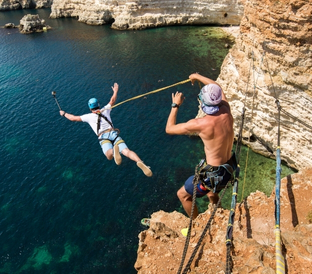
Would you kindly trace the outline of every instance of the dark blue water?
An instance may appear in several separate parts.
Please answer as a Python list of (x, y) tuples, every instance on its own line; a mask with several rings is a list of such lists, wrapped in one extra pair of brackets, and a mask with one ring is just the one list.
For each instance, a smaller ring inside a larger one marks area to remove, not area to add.
[[(160, 28), (142, 31), (116, 31), (107, 26), (89, 26), (72, 19), (49, 20), (49, 10), (0, 12), (0, 26), (10, 22), (17, 25), (24, 14), (37, 13), (53, 28), (47, 32), (25, 35), (20, 34), (17, 29), (0, 29), (0, 150), (1, 154), (0, 217), (0, 273), (136, 273), (134, 268), (139, 232), (145, 229), (140, 223), (141, 219), (159, 210), (170, 211), (177, 210), (183, 212), (175, 193), (188, 176), (194, 172), (194, 167), (203, 155), (203, 146), (198, 138), (165, 135), (164, 130), (171, 103), (171, 93), (177, 90), (184, 92), (187, 97), (179, 112), (178, 123), (193, 118), (198, 112), (196, 97), (200, 88), (188, 83), (123, 104), (112, 110), (112, 119), (130, 149), (134, 150), (152, 169), (154, 175), (150, 178), (146, 177), (134, 162), (124, 157), (121, 167), (103, 156), (95, 135), (86, 123), (73, 123), (60, 116), (51, 92), (56, 91), (59, 103), (66, 112), (80, 115), (88, 112), (87, 100), (92, 97), (97, 97), (104, 106), (112, 95), (111, 87), (116, 81), (120, 87), (117, 102), (188, 79), (189, 74), (196, 71), (216, 80), (227, 51), (223, 44), (230, 42), (214, 28), (202, 27), (176, 27)], [(274, 184), (275, 168), (271, 161), (253, 153), (252, 163), (262, 162), (263, 169), (256, 168), (251, 177), (262, 177), (257, 184), (253, 178), (243, 196), (257, 189), (270, 193)], [(231, 196), (229, 191), (225, 205), (229, 205)], [(262, 174), (259, 170), (267, 170), (269, 175)], [(203, 207), (208, 206), (205, 198)]]

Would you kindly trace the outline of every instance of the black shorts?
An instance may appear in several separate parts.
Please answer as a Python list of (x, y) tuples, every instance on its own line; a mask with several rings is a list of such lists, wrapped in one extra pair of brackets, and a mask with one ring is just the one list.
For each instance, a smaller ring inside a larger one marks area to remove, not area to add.
[[(214, 188), (215, 187), (211, 184), (210, 179), (210, 178), (206, 178), (208, 179), (202, 181), (200, 178), (196, 186), (196, 197), (202, 197), (212, 190), (209, 190)], [(232, 176), (224, 167), (220, 166), (218, 171), (217, 174), (219, 176), (223, 176), (222, 180), (218, 182), (215, 193), (219, 193), (222, 189), (224, 189), (229, 180), (233, 177)], [(190, 194), (191, 195), (193, 195), (194, 186), (193, 183), (194, 175), (192, 175), (186, 180), (184, 185), (186, 192)], [(206, 186), (210, 189), (207, 189), (203, 186), (203, 181)]]

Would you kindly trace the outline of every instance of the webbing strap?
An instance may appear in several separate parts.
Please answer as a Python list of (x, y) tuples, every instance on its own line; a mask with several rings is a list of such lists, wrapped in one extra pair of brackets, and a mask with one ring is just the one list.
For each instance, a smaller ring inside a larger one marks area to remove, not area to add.
[(118, 145), (122, 143), (125, 143), (122, 139), (118, 141), (113, 145)]
[(104, 140), (100, 142), (100, 145), (102, 145), (106, 143), (112, 143), (114, 145), (118, 145), (122, 143), (125, 143), (123, 139), (122, 141), (122, 139), (118, 141), (114, 144), (114, 143), (116, 139), (112, 141), (108, 139), (104, 139)]
[[(206, 185), (203, 179), (201, 180), (201, 184), (208, 190), (212, 191), (214, 193), (218, 192), (217, 191), (218, 183), (222, 181), (223, 180), (223, 176), (219, 176), (219, 169), (212, 171), (206, 171), (212, 168), (212, 166), (208, 165), (202, 169), (201, 170), (200, 174), (201, 176), (205, 176), (205, 180), (209, 179), (212, 186), (212, 188)], [(226, 164), (221, 165), (218, 167), (223, 167), (226, 171), (227, 172), (231, 175), (231, 179), (228, 181), (231, 182), (233, 184), (234, 175), (234, 171), (233, 167), (226, 163)]]
[(98, 114), (97, 127), (97, 136), (99, 133), (101, 118), (101, 117), (105, 119), (108, 124), (114, 129), (114, 127), (112, 123), (111, 123), (107, 117), (100, 112), (96, 112), (97, 116)]
[(107, 139), (106, 139), (102, 141), (101, 140), (100, 145), (106, 144), (104, 143), (111, 143), (111, 141)]

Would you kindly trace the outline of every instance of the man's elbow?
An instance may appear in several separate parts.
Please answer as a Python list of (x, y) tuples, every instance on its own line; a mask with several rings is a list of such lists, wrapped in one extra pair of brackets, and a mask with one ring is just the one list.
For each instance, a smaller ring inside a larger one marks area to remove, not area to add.
[(71, 120), (70, 118), (71, 121), (76, 122), (81, 122), (82, 121), (80, 117), (81, 116), (74, 116), (74, 118), (73, 116)]
[(112, 98), (109, 103), (111, 106), (115, 105), (116, 99), (114, 98)]
[(174, 133), (172, 129), (167, 127), (166, 126), (165, 132), (170, 135), (173, 135)]

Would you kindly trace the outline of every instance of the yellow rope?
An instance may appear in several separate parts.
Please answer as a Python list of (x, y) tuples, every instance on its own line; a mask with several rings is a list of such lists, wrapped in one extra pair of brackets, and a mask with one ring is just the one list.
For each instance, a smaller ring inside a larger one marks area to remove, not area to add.
[(187, 80), (182, 81), (168, 86), (143, 94), (133, 97), (112, 106), (112, 108), (116, 107), (124, 103), (137, 99), (150, 94), (156, 93), (165, 89), (171, 88), (171, 87), (186, 83), (190, 81), (191, 81), (191, 79), (187, 79)]

